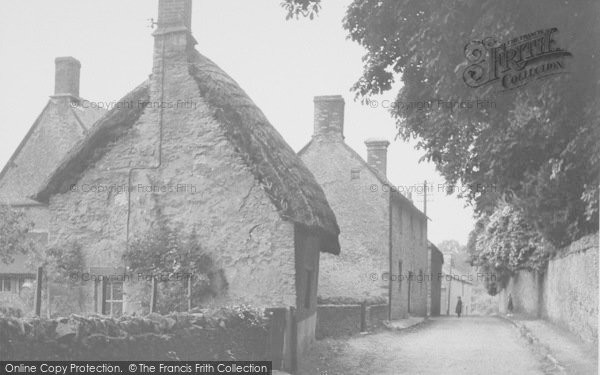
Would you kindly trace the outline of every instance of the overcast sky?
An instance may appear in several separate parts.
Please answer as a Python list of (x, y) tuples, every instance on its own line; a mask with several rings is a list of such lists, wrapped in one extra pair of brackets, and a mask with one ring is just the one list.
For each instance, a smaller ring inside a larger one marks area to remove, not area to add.
[[(456, 197), (444, 195), (437, 187), (445, 181), (431, 164), (417, 162), (424, 152), (413, 149), (414, 144), (395, 139), (395, 123), (381, 103), (395, 95), (377, 98), (379, 105), (375, 108), (355, 102), (350, 87), (361, 75), (363, 49), (347, 39), (341, 23), (349, 0), (324, 1), (320, 16), (314, 20), (287, 21), (279, 0), (194, 0), (192, 33), (198, 41), (197, 49), (216, 63), (236, 80), (262, 110), (270, 121), (296, 151), (309, 141), (312, 133), (313, 95), (342, 94), (346, 101), (345, 124), (345, 141), (366, 159), (364, 140), (371, 137), (385, 137), (391, 141), (388, 159), (388, 177), (397, 186), (413, 186), (427, 180), (433, 185), (433, 194), (429, 194), (427, 213), (430, 218), (429, 238), (434, 244), (449, 238), (465, 243), (473, 224), (472, 210)], [(82, 62), (80, 95), (91, 101), (117, 101), (145, 79), (151, 71), (153, 42), (148, 20), (157, 16), (157, 0), (19, 0), (2, 2), (0, 78), (0, 166), (4, 165), (45, 105), (54, 88), (54, 58), (58, 56), (73, 56)], [(415, 202), (422, 210), (422, 198), (414, 195)]]

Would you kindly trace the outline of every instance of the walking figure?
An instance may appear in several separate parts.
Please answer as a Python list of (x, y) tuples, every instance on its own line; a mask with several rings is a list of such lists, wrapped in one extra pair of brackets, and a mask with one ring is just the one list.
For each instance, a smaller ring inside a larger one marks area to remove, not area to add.
[(459, 295), (458, 300), (456, 306), (455, 311), (459, 318), (461, 317), (462, 309), (462, 301), (460, 296)]
[(512, 316), (513, 310), (513, 303), (512, 296), (509, 292), (508, 301), (508, 305), (507, 307), (508, 315)]

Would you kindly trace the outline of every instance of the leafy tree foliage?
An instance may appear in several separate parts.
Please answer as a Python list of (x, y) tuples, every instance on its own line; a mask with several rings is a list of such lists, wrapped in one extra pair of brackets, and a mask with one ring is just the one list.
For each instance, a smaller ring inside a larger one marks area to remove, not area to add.
[[(172, 228), (163, 220), (159, 220), (156, 226), (145, 235), (133, 241), (124, 254), (123, 258), (130, 271), (137, 275), (141, 275), (149, 281), (155, 276), (159, 282), (158, 310), (162, 313), (174, 311), (183, 311), (187, 309), (187, 283), (192, 282), (192, 297), (193, 305), (203, 302), (209, 298), (218, 296), (227, 289), (227, 282), (223, 271), (216, 266), (211, 255), (202, 248), (195, 233), (185, 236), (179, 231)], [(146, 299), (142, 299), (142, 306), (148, 307), (150, 302)]]
[(28, 233), (33, 229), (33, 223), (27, 220), (23, 212), (15, 209), (7, 205), (0, 204), (0, 262), (8, 264), (12, 263), (16, 254), (26, 254), (30, 252), (34, 249), (34, 242), (29, 238)]
[(504, 287), (508, 277), (516, 271), (522, 269), (537, 271), (541, 271), (545, 268), (549, 254), (549, 249), (553, 249), (529, 223), (524, 216), (523, 210), (509, 204), (503, 203), (490, 215), (483, 215), (478, 221), (475, 228), (470, 235), (468, 247), (474, 265), (479, 267), (485, 273), (495, 275), (495, 278), (487, 280), (486, 285), (488, 292), (492, 295)]
[[(484, 191), (474, 189), (463, 195), (484, 221), (506, 212), (499, 202), (506, 201), (518, 209), (520, 222), (558, 247), (598, 229), (598, 188), (600, 180), (600, 97), (599, 50), (595, 41), (600, 34), (600, 2), (592, 0), (535, 0), (531, 1), (457, 0), (440, 1), (404, 0), (354, 0), (349, 7), (343, 25), (351, 39), (366, 49), (363, 73), (353, 87), (358, 99), (364, 99), (393, 89), (399, 77), (403, 84), (397, 95), (391, 114), (397, 121), (398, 134), (404, 139), (416, 138), (417, 147), (425, 151), (423, 159), (434, 163), (450, 184), (493, 187)], [(556, 37), (558, 46), (572, 53), (573, 58), (565, 58), (568, 73), (532, 82), (517, 89), (500, 92), (492, 85), (471, 88), (463, 82), (463, 70), (468, 64), (463, 48), (471, 41), (492, 37), (502, 41), (549, 27), (559, 28)], [(455, 106), (440, 106), (438, 100), (476, 103), (472, 108), (462, 109)], [(298, 7), (321, 3), (314, 1), (290, 1)], [(494, 105), (477, 106), (477, 100), (489, 99)], [(433, 103), (426, 110), (410, 103)]]

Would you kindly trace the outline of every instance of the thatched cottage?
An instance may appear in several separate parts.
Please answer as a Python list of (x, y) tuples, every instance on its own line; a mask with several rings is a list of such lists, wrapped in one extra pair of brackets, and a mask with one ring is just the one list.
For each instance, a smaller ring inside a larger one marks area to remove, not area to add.
[(314, 132), (312, 140), (298, 153), (321, 185), (336, 216), (341, 230), (340, 240), (342, 254), (336, 258), (325, 256), (321, 257), (321, 264), (319, 296), (326, 303), (357, 303), (365, 300), (375, 302), (386, 301), (389, 306), (389, 318), (394, 319), (403, 318), (409, 315), (427, 315), (428, 276), (429, 272), (427, 238), (427, 217), (396, 189), (386, 176), (388, 141), (375, 139), (366, 140), (368, 158), (367, 162), (344, 142), (344, 100), (340, 95), (314, 97)]
[[(57, 57), (55, 61), (55, 89), (48, 102), (6, 164), (0, 172), (0, 204), (6, 204), (15, 209), (23, 211), (26, 219), (34, 224), (31, 235), (42, 246), (46, 245), (49, 219), (47, 206), (28, 197), (36, 192), (70, 149), (86, 135), (96, 120), (102, 116), (105, 110), (84, 103), (90, 103), (79, 96), (81, 62), (72, 57)], [(18, 297), (24, 284), (29, 285), (35, 274), (28, 266), (25, 255), (17, 254), (13, 263), (9, 264), (0, 263), (0, 301), (9, 301), (18, 307), (27, 308)]]
[[(194, 49), (196, 42), (191, 32), (191, 0), (160, 0), (157, 28), (154, 33), (153, 69), (149, 79), (128, 94), (94, 126), (91, 132), (69, 153), (34, 196), (37, 201), (50, 205), (49, 243), (58, 244), (75, 241), (82, 246), (86, 267), (119, 267), (123, 265), (122, 255), (130, 242), (151, 231), (158, 217), (188, 233), (194, 232), (223, 272), (227, 287), (210, 302), (215, 305), (247, 303), (260, 307), (295, 308), (295, 329), (299, 352), (314, 338), (320, 253), (339, 254), (339, 229), (334, 215), (321, 188), (300, 159), (236, 82), (210, 60)], [(109, 313), (115, 311), (136, 312), (141, 307), (129, 298), (134, 282), (108, 281), (108, 285), (97, 282), (87, 284), (86, 310)]]

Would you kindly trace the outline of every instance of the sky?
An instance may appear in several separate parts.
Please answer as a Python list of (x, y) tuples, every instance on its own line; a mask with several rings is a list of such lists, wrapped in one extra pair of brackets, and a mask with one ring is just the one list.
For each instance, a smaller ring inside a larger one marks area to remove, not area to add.
[[(351, 86), (361, 76), (363, 48), (350, 40), (342, 26), (342, 20), (350, 0), (325, 1), (318, 17), (314, 20), (285, 20), (285, 13), (278, 0), (193, 0), (192, 32), (198, 42), (197, 50), (212, 60), (237, 81), (296, 152), (310, 140), (313, 129), (313, 96), (342, 94), (346, 102), (344, 132), (346, 142), (366, 159), (365, 140), (372, 137), (387, 138), (391, 143), (388, 150), (388, 177), (400, 190), (415, 189), (427, 180), (429, 185), (427, 213), (431, 220), (428, 227), (429, 240), (436, 243), (453, 238), (464, 244), (473, 225), (472, 209), (456, 196), (447, 196), (441, 187), (445, 182), (432, 163), (419, 162), (425, 151), (415, 149), (416, 141), (406, 142), (396, 138), (396, 126), (386, 107), (397, 91), (376, 98), (368, 106), (355, 101)], [(54, 58), (60, 56), (73, 56), (82, 62), (80, 96), (94, 102), (116, 102), (148, 77), (151, 71), (153, 39), (149, 19), (157, 17), (157, 0), (52, 0), (21, 0), (2, 3), (3, 20), (0, 24), (0, 80), (3, 88), (0, 92), (0, 166), (4, 166), (53, 93), (54, 85)], [(423, 196), (415, 192), (413, 198), (417, 207), (423, 209)]]

